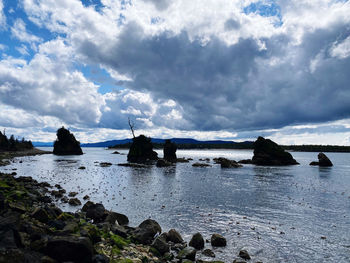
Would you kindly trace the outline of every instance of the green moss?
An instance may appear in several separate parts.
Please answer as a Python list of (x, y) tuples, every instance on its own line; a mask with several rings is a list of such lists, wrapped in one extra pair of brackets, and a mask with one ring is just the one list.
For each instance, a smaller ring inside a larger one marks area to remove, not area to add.
[(65, 221), (69, 219), (74, 219), (74, 216), (68, 213), (64, 212), (60, 214), (57, 218), (58, 220), (62, 220)]
[(149, 260), (145, 255), (142, 259), (142, 263), (149, 263)]
[(132, 263), (134, 262), (130, 259), (126, 258), (124, 259), (112, 260), (111, 263)]
[(149, 249), (149, 253), (150, 252), (154, 255), (158, 257), (162, 256), (161, 255), (159, 251), (155, 248), (154, 247), (150, 247)]
[(115, 245), (112, 249), (111, 253), (113, 254), (111, 255), (121, 255), (121, 253), (120, 249), (116, 246)]
[(118, 235), (112, 234), (110, 234), (110, 238), (113, 242), (119, 249), (123, 249), (123, 247), (128, 245), (130, 242), (127, 240), (126, 240)]
[(1, 180), (0, 181), (0, 187), (3, 188), (9, 188), (8, 184), (5, 182)]

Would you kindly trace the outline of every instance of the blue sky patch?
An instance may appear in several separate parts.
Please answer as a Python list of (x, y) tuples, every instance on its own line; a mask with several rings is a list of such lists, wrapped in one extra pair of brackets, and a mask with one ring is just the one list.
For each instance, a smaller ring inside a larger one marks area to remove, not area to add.
[(275, 24), (275, 26), (280, 26), (283, 24), (282, 20), (281, 9), (279, 5), (274, 2), (276, 1), (259, 1), (252, 3), (244, 8), (243, 10), (245, 14), (255, 13), (261, 16), (266, 17), (270, 17), (274, 16), (278, 18), (279, 22), (280, 23)]

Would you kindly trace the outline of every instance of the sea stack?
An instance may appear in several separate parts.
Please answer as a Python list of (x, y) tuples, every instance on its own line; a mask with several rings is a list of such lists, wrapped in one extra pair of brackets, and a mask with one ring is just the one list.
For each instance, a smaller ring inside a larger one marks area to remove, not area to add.
[(321, 152), (321, 153), (318, 154), (318, 160), (320, 161), (316, 162), (315, 161), (310, 163), (310, 165), (315, 166), (325, 167), (329, 167), (333, 166), (333, 164), (330, 160), (325, 154)]
[(136, 137), (133, 138), (133, 141), (130, 147), (129, 152), (127, 158), (128, 162), (139, 163), (144, 163), (148, 161), (153, 161), (158, 160), (158, 158), (157, 154), (153, 149), (153, 145), (151, 141), (151, 138), (149, 138), (143, 135)]
[(165, 140), (164, 149), (163, 148), (164, 160), (165, 160), (169, 162), (175, 163), (177, 160), (176, 152), (177, 148), (177, 146), (176, 144), (171, 142), (171, 140), (167, 139), (169, 140)]
[(263, 166), (276, 166), (291, 165), (295, 165), (299, 164), (292, 156), (291, 154), (287, 152), (280, 146), (271, 140), (270, 139), (266, 139), (262, 137), (258, 137), (258, 138), (254, 143), (254, 155), (252, 161), (253, 164)]
[(63, 127), (57, 130), (57, 138), (55, 142), (54, 143), (54, 148), (53, 153), (56, 155), (81, 155), (83, 154), (82, 150), (80, 146), (80, 142), (76, 140), (73, 134)]

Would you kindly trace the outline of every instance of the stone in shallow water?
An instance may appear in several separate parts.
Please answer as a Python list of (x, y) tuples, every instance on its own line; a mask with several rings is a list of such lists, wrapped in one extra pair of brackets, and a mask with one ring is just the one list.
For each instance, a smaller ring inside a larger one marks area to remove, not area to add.
[(254, 155), (252, 161), (252, 163), (256, 165), (267, 166), (276, 166), (291, 165), (295, 165), (299, 164), (292, 156), (291, 154), (287, 152), (280, 146), (271, 140), (262, 137), (258, 137), (258, 138), (254, 143)]
[(211, 238), (211, 245), (215, 247), (222, 247), (226, 246), (227, 242), (225, 238), (222, 236), (218, 234), (213, 234)]
[(71, 134), (68, 130), (63, 127), (57, 130), (57, 139), (54, 144), (54, 148), (53, 153), (56, 155), (81, 155), (83, 154), (79, 141), (76, 140), (73, 134)]
[(204, 241), (203, 236), (199, 233), (197, 233), (193, 235), (189, 243), (189, 246), (194, 247), (194, 248), (199, 250), (204, 248)]

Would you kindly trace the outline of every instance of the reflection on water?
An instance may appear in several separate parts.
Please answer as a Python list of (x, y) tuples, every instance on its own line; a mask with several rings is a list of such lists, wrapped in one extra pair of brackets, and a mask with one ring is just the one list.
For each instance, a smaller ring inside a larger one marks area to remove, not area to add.
[[(128, 215), (132, 225), (136, 225), (145, 219), (151, 217), (158, 221), (164, 229), (177, 228), (188, 241), (192, 234), (199, 231), (208, 239), (212, 233), (218, 232), (227, 238), (228, 246), (224, 249), (214, 249), (219, 259), (231, 263), (241, 248), (246, 248), (253, 257), (253, 261), (274, 262), (350, 262), (350, 169), (349, 154), (327, 153), (334, 164), (331, 168), (310, 167), (308, 163), (317, 158), (317, 153), (293, 153), (294, 158), (302, 165), (282, 167), (259, 167), (247, 165), (239, 169), (222, 169), (211, 161), (212, 167), (206, 168), (193, 168), (190, 163), (180, 163), (173, 167), (158, 168), (154, 166), (142, 168), (119, 167), (118, 163), (126, 162), (126, 156), (112, 154), (110, 150), (84, 148), (84, 156), (72, 156), (60, 157), (49, 155), (19, 158), (23, 163), (16, 162), (2, 170), (16, 168), (18, 175), (29, 175), (41, 181), (49, 181), (52, 185), (60, 183), (67, 191), (78, 191), (80, 200), (87, 193), (94, 202), (103, 202), (105, 207)], [(193, 158), (195, 162), (202, 158), (226, 157), (237, 160), (251, 158), (252, 151), (204, 150), (177, 151), (179, 157)], [(109, 167), (100, 167), (98, 162), (110, 162), (115, 164)], [(73, 211), (77, 209), (58, 202), (62, 208)], [(79, 170), (79, 166), (85, 166), (87, 170)], [(326, 236), (325, 240), (320, 236)]]

